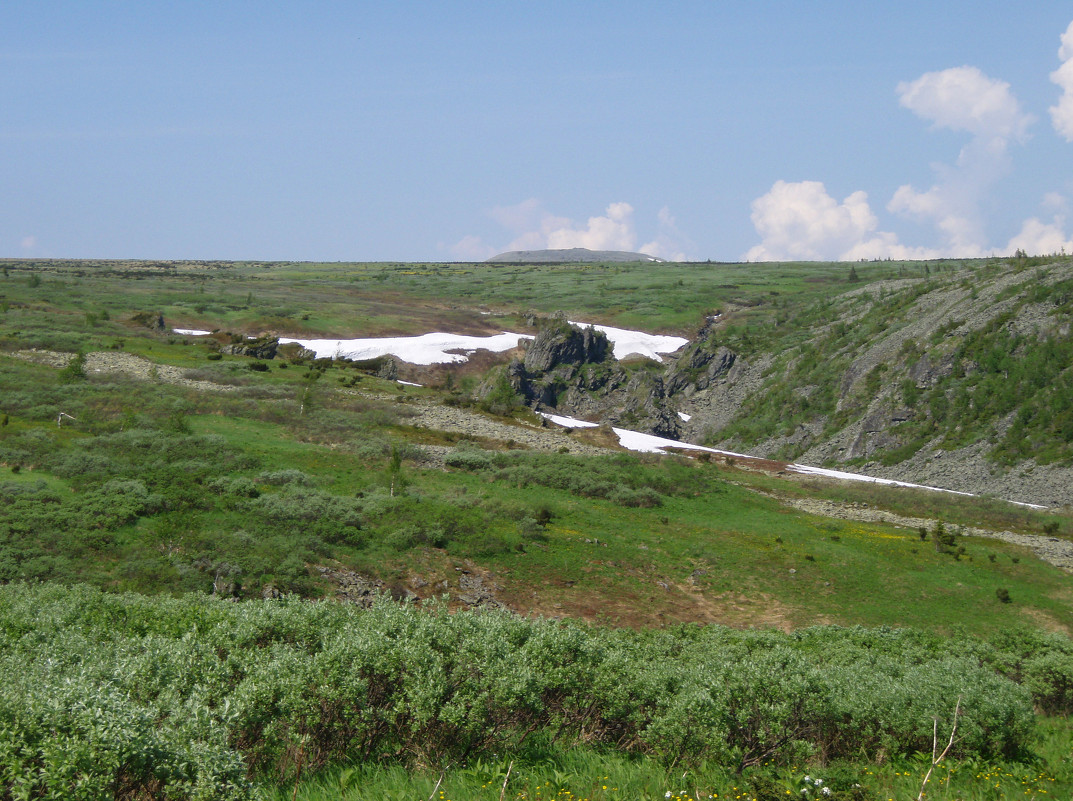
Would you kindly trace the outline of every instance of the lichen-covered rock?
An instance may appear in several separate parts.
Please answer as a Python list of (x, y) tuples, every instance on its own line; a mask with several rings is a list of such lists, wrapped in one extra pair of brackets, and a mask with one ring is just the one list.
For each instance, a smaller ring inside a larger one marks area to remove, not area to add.
[(246, 356), (259, 359), (269, 360), (275, 358), (279, 345), (279, 340), (275, 337), (264, 336), (221, 347), (221, 352), (226, 354)]
[(611, 353), (610, 343), (605, 334), (591, 327), (584, 329), (563, 321), (549, 321), (539, 332), (527, 349), (524, 361), (525, 369), (531, 373), (544, 372), (563, 364), (578, 365), (588, 363), (598, 363), (607, 360)]
[(389, 380), (396, 380), (398, 377), (398, 363), (394, 357), (384, 357), (376, 373), (377, 377)]
[(706, 389), (714, 383), (729, 374), (737, 359), (736, 353), (723, 345), (715, 345), (707, 341), (690, 344), (668, 372), (666, 382), (668, 394), (674, 394), (692, 387), (693, 391)]
[(167, 330), (166, 324), (162, 314), (155, 312), (143, 312), (135, 312), (130, 318), (131, 322), (157, 332), (163, 332)]

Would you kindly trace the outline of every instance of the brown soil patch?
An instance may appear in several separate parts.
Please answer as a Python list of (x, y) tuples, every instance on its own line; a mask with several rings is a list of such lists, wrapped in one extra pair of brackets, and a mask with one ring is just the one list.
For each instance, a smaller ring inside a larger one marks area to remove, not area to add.
[(1073, 635), (1073, 628), (1068, 624), (1061, 621), (1050, 613), (1039, 609), (1023, 607), (1020, 611), (1032, 620), (1034, 624), (1048, 631), (1060, 633), (1067, 636)]

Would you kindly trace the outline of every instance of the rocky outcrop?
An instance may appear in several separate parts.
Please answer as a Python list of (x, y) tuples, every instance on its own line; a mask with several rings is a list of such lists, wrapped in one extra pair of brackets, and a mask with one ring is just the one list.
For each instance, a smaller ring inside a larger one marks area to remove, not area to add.
[(162, 314), (155, 312), (143, 312), (136, 312), (131, 316), (130, 321), (135, 324), (149, 329), (159, 333), (163, 333), (168, 329)]
[(321, 576), (334, 584), (337, 588), (337, 593), (340, 600), (366, 608), (371, 607), (381, 595), (388, 595), (396, 600), (415, 600), (419, 597), (408, 588), (388, 585), (378, 578), (368, 577), (348, 569), (319, 566), (315, 569)]
[(564, 321), (549, 321), (539, 332), (527, 349), (524, 360), (524, 366), (527, 372), (534, 374), (549, 371), (561, 365), (576, 366), (587, 363), (599, 363), (607, 361), (611, 353), (610, 343), (605, 334), (593, 328), (580, 328)]
[(680, 420), (667, 404), (667, 395), (661, 375), (642, 366), (628, 370), (615, 360), (611, 345), (605, 334), (592, 328), (581, 328), (560, 319), (547, 321), (527, 349), (524, 359), (512, 362), (506, 370), (512, 388), (533, 408), (581, 418), (597, 419), (618, 426), (645, 431), (672, 438), (678, 438)]
[(397, 380), (399, 372), (397, 359), (389, 356), (383, 358), (379, 367), (376, 372), (377, 377), (389, 380)]
[(245, 356), (260, 359), (269, 360), (275, 358), (279, 345), (279, 340), (275, 337), (265, 336), (242, 341), (221, 347), (220, 351), (225, 354)]
[(723, 345), (708, 340), (690, 344), (667, 373), (666, 384), (668, 394), (684, 393), (688, 395), (707, 388), (730, 372), (737, 359), (737, 354)]

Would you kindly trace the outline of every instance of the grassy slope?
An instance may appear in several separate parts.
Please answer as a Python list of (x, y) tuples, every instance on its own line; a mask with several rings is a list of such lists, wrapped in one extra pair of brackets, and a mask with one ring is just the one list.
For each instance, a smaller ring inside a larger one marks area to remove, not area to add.
[[(204, 343), (150, 333), (126, 322), (135, 311), (162, 311), (170, 325), (339, 335), (487, 327), (477, 306), (504, 312), (494, 323), (521, 323), (525, 309), (568, 309), (573, 316), (640, 328), (688, 333), (705, 312), (771, 297), (813, 299), (844, 290), (845, 265), (787, 265), (766, 270), (738, 265), (676, 265), (647, 278), (627, 267), (497, 268), (468, 265), (252, 265), (149, 275), (70, 275), (47, 265), (40, 286), (30, 287), (21, 265), (0, 281), (0, 348), (100, 349), (116, 345), (157, 362), (196, 369), (242, 387), (229, 395), (96, 375), (64, 385), (55, 369), (0, 355), (0, 412), (10, 416), (0, 431), (0, 485), (52, 490), (62, 503), (79, 504), (104, 481), (49, 470), (49, 459), (127, 431), (157, 432), (166, 437), (221, 437), (199, 457), (204, 480), (246, 478), (267, 497), (287, 491), (262, 477), (286, 469), (300, 470), (325, 496), (379, 498), (390, 482), (391, 447), (401, 452), (406, 504), (367, 516), (362, 546), (320, 541), (297, 524), (276, 525), (252, 513), (245, 501), (220, 496), (147, 514), (108, 530), (88, 528), (50, 539), (52, 552), (12, 563), (13, 537), (0, 541), (0, 570), (40, 570), (38, 577), (154, 592), (209, 591), (219, 565), (240, 565), (244, 596), (256, 596), (267, 582), (315, 595), (335, 591), (305, 564), (338, 564), (403, 585), (419, 575), (432, 594), (441, 579), (457, 590), (457, 567), (476, 572), (500, 587), (495, 594), (519, 610), (631, 625), (705, 621), (790, 628), (819, 623), (911, 625), (944, 632), (960, 629), (985, 635), (1024, 624), (1069, 632), (1072, 626), (1068, 577), (1013, 546), (971, 539), (961, 560), (939, 554), (912, 531), (805, 516), (760, 493), (824, 497), (884, 506), (903, 513), (937, 515), (950, 522), (1038, 532), (1044, 522), (1058, 522), (1068, 537), (1072, 521), (994, 502), (784, 479), (717, 464), (637, 457), (635, 474), (659, 482), (671, 476), (689, 492), (666, 492), (655, 508), (630, 508), (548, 487), (516, 485), (482, 471), (428, 469), (412, 443), (452, 444), (456, 438), (409, 428), (406, 397), (438, 398), (437, 390), (406, 390), (367, 376), (355, 388), (368, 397), (344, 393), (334, 369), (313, 383), (300, 366), (254, 374), (238, 356), (209, 363)], [(740, 797), (749, 783), (715, 765), (673, 775), (651, 761), (581, 748), (549, 750), (544, 761), (513, 765), (508, 791), (515, 797), (659, 798), (684, 790)], [(1068, 749), (1068, 722), (1061, 718), (1041, 728), (1038, 766), (953, 764), (933, 778), (933, 791), (954, 798), (1042, 797), (1069, 790), (1062, 760)], [(439, 775), (368, 767), (323, 773), (298, 787), (297, 798), (428, 798)], [(924, 769), (918, 761), (834, 767), (848, 776), (856, 772), (874, 798), (915, 797)], [(444, 799), (498, 799), (510, 759), (453, 768), (440, 786)], [(437, 515), (465, 529), (441, 548), (393, 537), (400, 528), (419, 528)], [(809, 767), (783, 766), (777, 778), (796, 793)], [(523, 521), (543, 508), (552, 514), (547, 526), (526, 537)], [(866, 280), (905, 268), (882, 264), (858, 270)], [(54, 426), (60, 407), (79, 417), (77, 425)], [(744, 327), (773, 310), (746, 306)], [(630, 301), (640, 295), (658, 299), (645, 309)], [(1002, 604), (994, 592), (1007, 588), (1013, 603)], [(277, 792), (294, 798), (289, 780)]]
[[(204, 344), (134, 328), (123, 321), (135, 311), (161, 309), (172, 324), (241, 328), (278, 311), (320, 333), (365, 333), (361, 321), (379, 319), (373, 330), (421, 330), (454, 320), (481, 319), (470, 310), (442, 308), (478, 292), (490, 308), (517, 296), (520, 284), (543, 299), (543, 309), (605, 300), (602, 284), (662, 300), (650, 328), (674, 329), (675, 315), (717, 308), (722, 297), (750, 303), (773, 292), (810, 297), (843, 289), (844, 265), (786, 265), (765, 269), (736, 265), (669, 266), (643, 280), (630, 266), (511, 268), (470, 265), (284, 265), (167, 272), (73, 276), (51, 267), (37, 288), (13, 271), (4, 288), (3, 341), (9, 350), (26, 345), (92, 349), (118, 343), (129, 352), (245, 385), (234, 396), (91, 377), (74, 388), (57, 385), (55, 369), (3, 359), (5, 384), (38, 388), (45, 403), (27, 402), (0, 436), (8, 440), (31, 427), (65, 439), (106, 433), (139, 416), (154, 426), (180, 412), (190, 432), (219, 435), (254, 465), (238, 472), (251, 478), (288, 467), (306, 472), (322, 493), (350, 497), (389, 486), (387, 454), (393, 441), (408, 454), (404, 468), (413, 505), (367, 519), (363, 545), (305, 541), (304, 559), (374, 573), (394, 584), (455, 582), (454, 566), (476, 564), (502, 587), (497, 595), (521, 611), (574, 615), (634, 625), (690, 620), (790, 627), (820, 622), (915, 625), (946, 630), (958, 623), (983, 632), (1027, 620), (1067, 631), (1071, 624), (1065, 575), (1013, 547), (990, 541), (969, 542), (966, 558), (954, 561), (903, 529), (809, 518), (737, 484), (789, 493), (850, 494), (864, 489), (812, 489), (714, 465), (693, 465), (704, 491), (667, 497), (657, 509), (629, 508), (552, 489), (516, 487), (483, 474), (422, 469), (407, 440), (429, 441), (428, 434), (405, 427), (405, 403), (386, 404), (342, 393), (333, 370), (311, 387), (302, 368), (249, 373), (241, 357), (206, 363)], [(207, 509), (188, 508), (142, 517), (119, 531), (93, 558), (60, 569), (56, 577), (134, 589), (189, 589), (210, 587), (213, 568), (189, 569), (197, 560), (241, 566), (247, 594), (282, 582), (278, 562), (288, 557), (288, 541), (302, 538), (252, 517), (242, 506), (218, 503)], [(1042, 518), (1017, 512), (1012, 520), (976, 504), (930, 497), (935, 513), (960, 524), (990, 523), (1036, 531)], [(470, 529), (442, 549), (393, 537), (396, 530), (422, 525), (429, 514)], [(50, 428), (57, 396), (85, 406), (84, 427)], [(625, 325), (641, 325), (640, 312), (577, 305), (571, 312)], [(540, 507), (551, 509), (553, 518), (533, 542), (519, 536), (519, 521)], [(365, 377), (357, 391), (390, 397), (437, 396), (431, 389), (401, 393), (391, 384)], [(415, 295), (420, 314), (404, 322), (383, 299), (407, 293)], [(339, 329), (344, 309), (359, 309), (349, 328)], [(1009, 590), (1014, 603), (1001, 604), (994, 594), (999, 587)], [(40, 468), (17, 476), (59, 480)], [(294, 585), (299, 591), (318, 592), (312, 579)], [(302, 397), (312, 409), (301, 418), (295, 412)], [(530, 300), (523, 296), (512, 307), (525, 308)], [(280, 491), (261, 482), (261, 492)]]

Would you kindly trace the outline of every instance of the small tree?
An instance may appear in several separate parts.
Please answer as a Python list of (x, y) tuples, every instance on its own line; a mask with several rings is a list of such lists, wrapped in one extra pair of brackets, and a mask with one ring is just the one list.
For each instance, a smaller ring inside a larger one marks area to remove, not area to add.
[(499, 373), (491, 389), (485, 397), (482, 404), (490, 412), (501, 415), (508, 415), (520, 405), (519, 397), (510, 382), (508, 373), (504, 370)]
[(71, 360), (60, 372), (59, 376), (62, 383), (71, 383), (85, 378), (85, 355), (79, 350)]
[(932, 533), (932, 537), (937, 553), (956, 553), (955, 547), (957, 540), (957, 536), (956, 532), (946, 527), (942, 521), (937, 521), (936, 525)]

